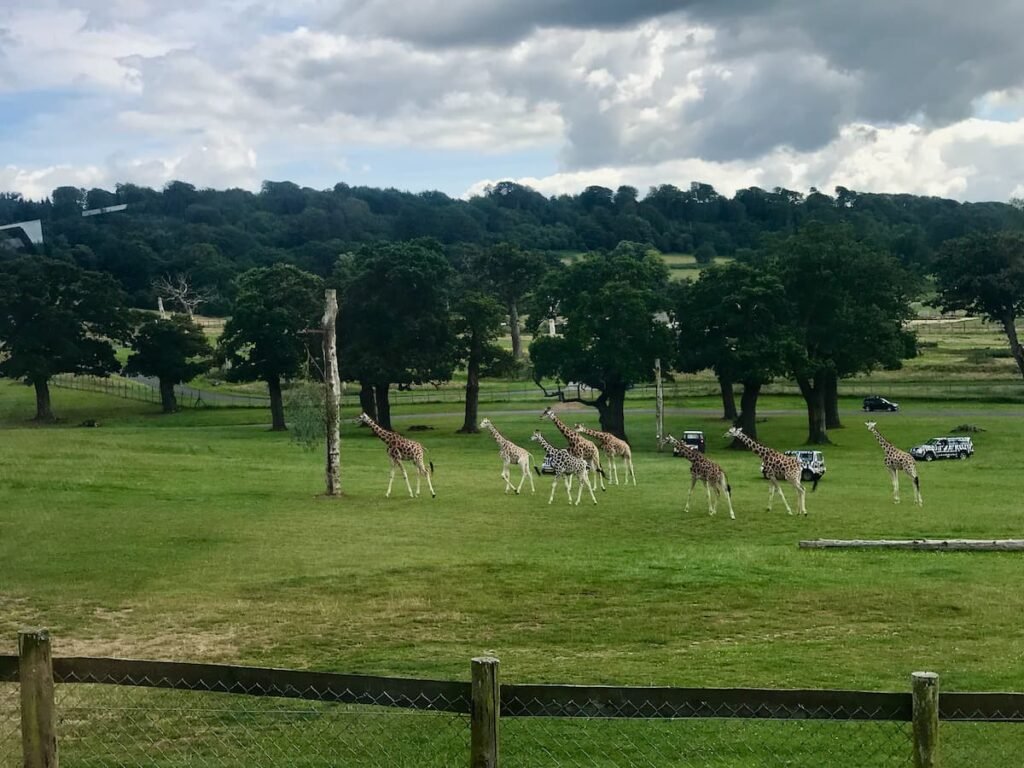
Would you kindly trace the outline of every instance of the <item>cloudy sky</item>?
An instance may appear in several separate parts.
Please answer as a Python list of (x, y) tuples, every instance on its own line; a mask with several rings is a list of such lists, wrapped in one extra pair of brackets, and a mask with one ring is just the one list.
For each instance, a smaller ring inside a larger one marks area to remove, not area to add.
[(1024, 193), (1024, 8), (1020, 0), (841, 0), (113, 0), (0, 0), (0, 189), (39, 198), (60, 184), (111, 187), (120, 180), (156, 186), (175, 178), (202, 186), (258, 188), (262, 179), (289, 180), (322, 189), (343, 182), (466, 195), (492, 181), (514, 178), (549, 194), (601, 185), (710, 182), (725, 194), (744, 186), (902, 191), (972, 200), (1001, 200)]

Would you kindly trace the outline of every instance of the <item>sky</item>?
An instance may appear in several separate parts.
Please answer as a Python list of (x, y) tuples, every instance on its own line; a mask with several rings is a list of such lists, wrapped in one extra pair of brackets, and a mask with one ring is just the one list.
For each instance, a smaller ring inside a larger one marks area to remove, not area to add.
[(580, 192), (587, 185), (648, 187), (704, 181), (726, 194), (745, 186), (908, 192), (967, 200), (1003, 200), (1024, 193), (1024, 6), (1019, 0), (857, 0), (310, 0), (0, 0), (0, 189), (39, 199), (59, 185), (112, 188), (121, 181), (158, 187), (175, 178), (203, 187), (256, 189), (267, 179), (326, 189), (339, 182), (468, 196), (499, 180), (514, 179), (549, 195)]

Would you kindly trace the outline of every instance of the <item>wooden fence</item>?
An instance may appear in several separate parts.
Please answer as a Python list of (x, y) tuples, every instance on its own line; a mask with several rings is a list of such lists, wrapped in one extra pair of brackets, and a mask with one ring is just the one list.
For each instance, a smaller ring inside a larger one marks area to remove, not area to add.
[(0, 683), (20, 684), (20, 728), (23, 763), (26, 768), (50, 768), (58, 765), (58, 708), (55, 702), (55, 685), (91, 684), (181, 690), (454, 713), (468, 717), (471, 731), (466, 759), (473, 768), (494, 768), (500, 763), (500, 719), (538, 718), (635, 719), (699, 719), (881, 721), (912, 724), (911, 750), (907, 751), (907, 763), (921, 768), (939, 765), (940, 721), (1024, 723), (1024, 693), (939, 693), (939, 677), (930, 673), (913, 673), (909, 690), (898, 692), (839, 690), (802, 690), (501, 684), (498, 659), (488, 657), (471, 660), (470, 681), (443, 681), (206, 664), (76, 657), (52, 659), (49, 634), (43, 630), (19, 634), (18, 656), (0, 656)]

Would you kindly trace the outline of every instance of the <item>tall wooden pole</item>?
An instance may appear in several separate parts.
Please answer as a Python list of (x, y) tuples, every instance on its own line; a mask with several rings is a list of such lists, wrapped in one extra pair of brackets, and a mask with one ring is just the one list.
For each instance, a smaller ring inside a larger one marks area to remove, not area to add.
[(938, 755), (939, 743), (939, 679), (937, 674), (928, 672), (914, 672), (911, 677), (912, 681), (912, 714), (913, 760), (914, 768), (935, 768), (939, 763)]
[(664, 412), (663, 389), (661, 365), (660, 357), (655, 362), (656, 412), (656, 425), (658, 441), (658, 451), (661, 452), (663, 447), (664, 429)]
[(323, 332), (322, 336), (325, 365), (326, 465), (326, 496), (341, 496), (340, 469), (340, 435), (339, 431), (340, 413), (340, 380), (337, 355), (336, 336), (336, 323), (338, 311), (336, 291), (328, 288), (325, 292), (325, 310), (323, 318)]
[(23, 764), (25, 768), (58, 768), (54, 687), (50, 638), (46, 629), (20, 632), (18, 637), (22, 743), (23, 747)]

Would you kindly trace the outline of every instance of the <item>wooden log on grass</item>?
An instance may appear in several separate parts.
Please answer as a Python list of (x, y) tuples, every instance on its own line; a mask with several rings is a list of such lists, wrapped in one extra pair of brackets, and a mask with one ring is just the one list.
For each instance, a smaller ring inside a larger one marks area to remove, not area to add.
[(945, 539), (865, 540), (818, 539), (814, 540), (800, 540), (798, 546), (803, 549), (894, 549), (928, 551), (1024, 551), (1024, 539)]

